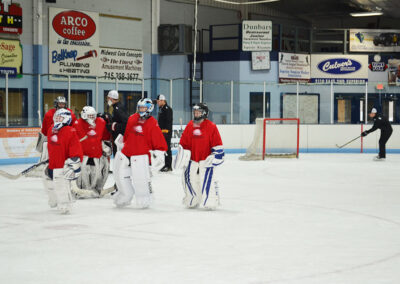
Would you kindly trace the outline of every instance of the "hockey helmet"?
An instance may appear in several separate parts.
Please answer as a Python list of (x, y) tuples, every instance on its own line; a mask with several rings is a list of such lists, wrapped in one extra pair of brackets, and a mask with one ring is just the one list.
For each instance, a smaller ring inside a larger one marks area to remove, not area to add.
[[(204, 103), (196, 103), (193, 107), (192, 109), (193, 113), (193, 121), (198, 123), (199, 122), (207, 118), (208, 118), (209, 111), (208, 106)], [(200, 115), (198, 115), (199, 113), (200, 111)]]
[[(139, 113), (140, 117), (145, 118), (149, 117), (154, 108), (154, 106), (151, 99), (147, 98), (142, 98), (144, 99), (140, 99), (137, 104), (137, 112)], [(144, 111), (142, 110), (141, 112), (140, 108), (146, 108), (146, 110)]]
[(60, 102), (61, 103), (65, 105), (64, 106), (63, 108), (66, 108), (67, 104), (67, 101), (65, 97), (63, 96), (58, 96), (54, 101), (54, 106), (56, 109), (60, 109), (62, 107), (59, 107)]
[(70, 125), (72, 121), (72, 118), (71, 113), (69, 110), (65, 109), (58, 109), (55, 113), (53, 117), (54, 125), (53, 130), (58, 130), (62, 128), (64, 126)]
[(96, 109), (91, 106), (84, 106), (81, 112), (81, 118), (88, 122), (91, 125), (95, 125), (95, 122), (97, 115)]

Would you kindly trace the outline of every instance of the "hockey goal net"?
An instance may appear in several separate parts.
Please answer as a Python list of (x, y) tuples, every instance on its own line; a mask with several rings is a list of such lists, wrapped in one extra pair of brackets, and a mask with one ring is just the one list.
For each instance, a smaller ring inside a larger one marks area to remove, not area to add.
[(299, 136), (300, 120), (297, 118), (256, 118), (256, 126), (252, 143), (250, 145), (246, 151), (245, 155), (240, 157), (241, 160), (262, 160), (269, 157), (273, 158), (277, 157), (294, 158), (298, 158), (299, 154)]

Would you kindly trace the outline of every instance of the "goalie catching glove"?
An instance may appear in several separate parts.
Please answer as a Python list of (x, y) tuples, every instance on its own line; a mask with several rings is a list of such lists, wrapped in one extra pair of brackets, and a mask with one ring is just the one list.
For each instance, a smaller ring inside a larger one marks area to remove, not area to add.
[(205, 163), (205, 167), (213, 167), (221, 165), (224, 161), (224, 150), (222, 146), (216, 146), (211, 149), (212, 153), (206, 158)]
[(69, 158), (65, 161), (64, 168), (64, 178), (68, 180), (75, 180), (80, 176), (81, 172), (80, 158), (78, 157), (71, 157), (73, 158)]

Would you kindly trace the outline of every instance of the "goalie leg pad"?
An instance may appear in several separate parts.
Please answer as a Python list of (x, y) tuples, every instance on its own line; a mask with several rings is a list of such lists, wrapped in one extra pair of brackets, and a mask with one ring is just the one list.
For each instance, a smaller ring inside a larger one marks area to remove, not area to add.
[(187, 167), (190, 161), (191, 156), (191, 152), (190, 150), (186, 150), (180, 145), (178, 145), (178, 152), (172, 164), (173, 165), (173, 169), (175, 170)]
[(219, 190), (218, 181), (215, 175), (216, 168), (212, 167), (204, 167), (205, 161), (200, 161), (200, 176), (202, 192), (202, 196), (201, 205), (203, 208), (212, 210), (216, 209), (219, 204), (220, 206), (219, 194)]
[(81, 166), (81, 174), (78, 178), (76, 183), (79, 188), (82, 189), (86, 189), (90, 188), (90, 176), (89, 178), (90, 172), (89, 167), (91, 167), (87, 164), (88, 162), (88, 156), (83, 156), (83, 158)]
[(99, 160), (99, 166), (100, 174), (97, 180), (96, 185), (96, 190), (100, 193), (103, 189), (108, 177), (110, 168), (110, 163), (108, 157), (102, 156)]
[(198, 207), (201, 201), (201, 192), (199, 172), (199, 163), (193, 161), (189, 161), (187, 168), (183, 171), (183, 184), (185, 196), (184, 195), (183, 203), (186, 207), (190, 208), (194, 208)]
[(41, 153), (40, 162), (44, 161), (49, 159), (48, 150), (48, 146), (47, 148), (48, 142), (43, 142), (43, 148)]
[(66, 214), (70, 212), (71, 208), (72, 198), (71, 194), (70, 181), (64, 178), (64, 171), (61, 167), (61, 169), (54, 169), (53, 172), (53, 184), (57, 201), (57, 206), (61, 213)]
[(131, 182), (129, 160), (122, 152), (118, 151), (116, 154), (114, 161), (114, 167), (113, 169), (114, 177), (118, 190), (113, 196), (114, 204), (118, 207), (122, 207), (126, 206), (130, 204), (134, 194), (134, 189)]
[(43, 179), (43, 183), (47, 194), (48, 196), (48, 203), (51, 208), (53, 208), (57, 207), (57, 199), (53, 185), (53, 180), (48, 177), (44, 177)]
[(131, 170), (132, 184), (135, 190), (136, 205), (141, 208), (145, 208), (149, 207), (152, 202), (152, 190), (150, 174), (149, 162), (148, 155), (140, 155), (136, 156), (132, 156), (130, 159), (131, 163)]

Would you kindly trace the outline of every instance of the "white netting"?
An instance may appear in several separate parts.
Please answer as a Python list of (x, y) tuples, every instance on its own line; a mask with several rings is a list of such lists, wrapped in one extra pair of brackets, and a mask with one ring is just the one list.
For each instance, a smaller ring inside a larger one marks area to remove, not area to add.
[[(298, 156), (298, 127), (297, 120), (286, 120), (282, 119), (274, 120), (265, 119), (265, 157), (284, 157), (293, 158)], [(240, 157), (241, 160), (259, 160), (263, 159), (264, 131), (263, 124), (264, 126), (264, 118), (256, 118), (256, 126), (252, 143), (250, 145), (246, 151), (245, 155)]]

